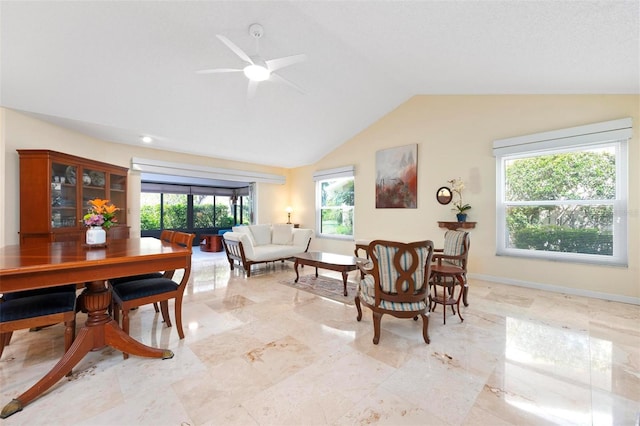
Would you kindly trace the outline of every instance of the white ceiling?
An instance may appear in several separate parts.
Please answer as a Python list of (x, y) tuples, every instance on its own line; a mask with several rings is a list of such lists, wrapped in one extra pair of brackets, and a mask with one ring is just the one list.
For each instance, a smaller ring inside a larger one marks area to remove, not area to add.
[[(640, 94), (640, 1), (477, 1), (252, 1), (133, 1), (127, 2), (1, 1), (0, 105), (25, 112), (103, 140), (138, 145), (143, 134), (153, 136), (156, 148), (275, 166), (295, 167), (314, 163), (414, 95), (425, 94)], [(221, 33), (250, 54), (255, 54), (255, 40), (248, 35), (248, 26), (255, 22), (262, 24), (266, 33), (259, 43), (259, 54), (266, 59), (305, 53), (309, 60), (280, 70), (279, 74), (305, 89), (306, 95), (276, 82), (261, 83), (254, 98), (246, 98), (247, 82), (242, 73), (198, 75), (197, 70), (222, 67), (239, 68), (244, 63), (214, 36)]]

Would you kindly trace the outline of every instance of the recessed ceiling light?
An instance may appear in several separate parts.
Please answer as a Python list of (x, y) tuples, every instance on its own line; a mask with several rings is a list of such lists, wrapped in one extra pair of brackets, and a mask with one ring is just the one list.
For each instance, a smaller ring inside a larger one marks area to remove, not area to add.
[(144, 136), (141, 138), (142, 142), (146, 143), (150, 143), (154, 140), (149, 136)]

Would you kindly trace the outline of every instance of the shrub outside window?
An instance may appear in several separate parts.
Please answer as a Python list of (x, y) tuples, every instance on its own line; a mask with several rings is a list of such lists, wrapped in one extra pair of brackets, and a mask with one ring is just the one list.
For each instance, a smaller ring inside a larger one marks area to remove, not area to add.
[(318, 231), (319, 235), (338, 238), (353, 238), (354, 212), (354, 176), (317, 180), (316, 185), (317, 203), (318, 207), (317, 211)]
[[(250, 195), (240, 195), (231, 189), (224, 188), (191, 186), (147, 183), (143, 182), (143, 188), (140, 196), (141, 206), (140, 216), (141, 226), (144, 236), (154, 235), (145, 231), (159, 231), (163, 229), (177, 229), (193, 232), (198, 232), (202, 231), (215, 232), (219, 229), (227, 229), (236, 224), (246, 224), (250, 222), (252, 208)], [(248, 193), (247, 188), (242, 188), (236, 192)], [(175, 192), (171, 190), (177, 188)]]
[(545, 258), (560, 260), (615, 264), (626, 264), (626, 189), (627, 185), (626, 164), (626, 140), (567, 147), (530, 153), (524, 152), (498, 157), (498, 254)]

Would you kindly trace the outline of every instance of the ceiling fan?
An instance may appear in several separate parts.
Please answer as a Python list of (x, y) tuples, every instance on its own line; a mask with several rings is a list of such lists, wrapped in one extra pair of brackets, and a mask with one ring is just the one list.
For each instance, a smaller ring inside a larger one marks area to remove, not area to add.
[[(243, 68), (239, 69), (231, 68), (223, 68), (209, 69), (197, 71), (198, 74), (226, 73), (237, 72), (243, 72), (249, 81), (247, 94), (249, 98), (253, 97), (257, 88), (259, 82), (269, 80), (286, 84), (304, 94), (305, 92), (298, 86), (292, 82), (275, 73), (276, 70), (301, 62), (306, 60), (306, 55), (302, 54), (273, 59), (269, 60), (265, 60), (258, 55), (250, 56), (227, 38), (221, 35), (215, 36), (239, 57), (248, 64)], [(264, 34), (263, 27), (259, 24), (255, 23), (249, 26), (249, 34), (256, 39), (256, 53), (258, 41)]]

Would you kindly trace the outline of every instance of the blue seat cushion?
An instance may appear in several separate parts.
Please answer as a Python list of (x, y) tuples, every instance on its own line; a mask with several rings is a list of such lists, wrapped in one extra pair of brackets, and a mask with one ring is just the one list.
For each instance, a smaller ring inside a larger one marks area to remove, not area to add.
[(13, 300), (19, 298), (40, 295), (65, 292), (76, 292), (76, 284), (71, 284), (69, 285), (62, 286), (56, 287), (50, 287), (32, 290), (28, 290), (9, 293), (3, 294), (2, 300), (6, 301)]
[(75, 285), (73, 291), (69, 291), (28, 296), (5, 301), (0, 303), (0, 322), (4, 322), (25, 319), (71, 311), (75, 312), (76, 298)]
[(145, 279), (121, 283), (116, 286), (113, 286), (113, 292), (123, 301), (128, 301), (149, 296), (175, 291), (178, 287), (178, 283), (166, 278), (149, 278)]
[(125, 282), (129, 282), (147, 279), (154, 278), (162, 278), (163, 274), (159, 272), (155, 272), (153, 273), (143, 274), (139, 275), (123, 277), (115, 278), (109, 280), (111, 285), (115, 286)]

